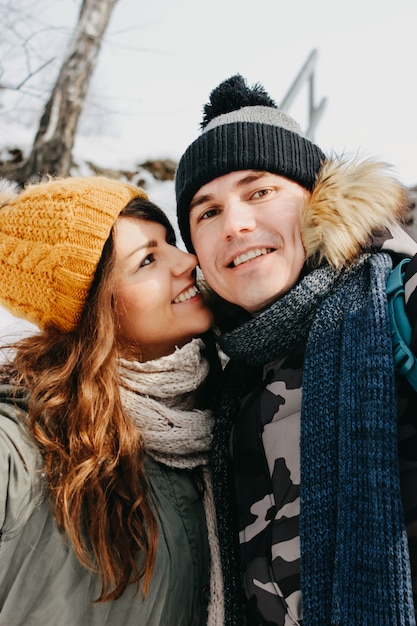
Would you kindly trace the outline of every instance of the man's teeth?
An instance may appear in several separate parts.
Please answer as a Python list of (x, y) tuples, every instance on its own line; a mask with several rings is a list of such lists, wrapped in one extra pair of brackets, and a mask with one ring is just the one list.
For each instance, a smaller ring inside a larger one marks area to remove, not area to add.
[(190, 287), (187, 291), (183, 292), (177, 297), (175, 298), (173, 302), (176, 303), (180, 303), (189, 300), (199, 293), (199, 292), (196, 286), (192, 286), (194, 287)]
[(233, 260), (232, 265), (237, 266), (259, 256), (269, 254), (267, 253), (271, 251), (271, 249), (263, 248), (256, 248), (258, 249), (251, 250), (244, 254), (240, 255)]

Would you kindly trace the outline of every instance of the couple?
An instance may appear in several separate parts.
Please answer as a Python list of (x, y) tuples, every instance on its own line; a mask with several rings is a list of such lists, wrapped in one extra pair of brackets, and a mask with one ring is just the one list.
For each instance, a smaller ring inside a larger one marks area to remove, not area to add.
[[(279, 109), (260, 85), (250, 88), (238, 74), (218, 85), (204, 110), (203, 131), (181, 157), (176, 176), (178, 222), (188, 253), (176, 248), (173, 228), (163, 213), (137, 187), (100, 177), (63, 179), (32, 186), (18, 194), (3, 190), (0, 227), (1, 305), (38, 325), (41, 332), (16, 344), (2, 369), (0, 391), (0, 626), (197, 625), (415, 625), (412, 591), (412, 563), (417, 509), (416, 394), (406, 378), (395, 375), (385, 289), (389, 271), (403, 258), (411, 258), (405, 275), (406, 311), (413, 324), (417, 314), (417, 244), (398, 227), (406, 207), (405, 192), (381, 164), (329, 157), (303, 136), (297, 124)], [(205, 280), (205, 303), (194, 282), (197, 258)], [(218, 358), (218, 346), (230, 358), (222, 373)]]

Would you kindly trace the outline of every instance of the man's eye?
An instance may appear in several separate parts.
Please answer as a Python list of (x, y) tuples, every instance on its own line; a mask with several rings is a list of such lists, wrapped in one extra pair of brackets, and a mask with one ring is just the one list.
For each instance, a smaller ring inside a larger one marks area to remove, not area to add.
[(209, 209), (205, 211), (199, 216), (199, 220), (197, 221), (200, 221), (208, 219), (218, 214), (218, 210), (213, 208), (214, 209)]
[(144, 259), (139, 266), (139, 268), (146, 266), (154, 262), (154, 256), (152, 253), (148, 255)]
[(270, 193), (271, 193), (271, 189), (268, 188), (266, 189), (257, 190), (251, 197), (255, 199), (264, 197)]

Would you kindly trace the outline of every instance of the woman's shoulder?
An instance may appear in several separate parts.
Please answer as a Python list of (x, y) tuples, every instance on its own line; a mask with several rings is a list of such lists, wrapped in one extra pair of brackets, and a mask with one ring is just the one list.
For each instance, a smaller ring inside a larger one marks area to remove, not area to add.
[(42, 478), (41, 471), (43, 464), (41, 453), (26, 427), (28, 393), (24, 388), (20, 388), (11, 383), (11, 378), (6, 383), (4, 377), (0, 383), (0, 526), (1, 534), (4, 539), (16, 533), (24, 524), (41, 498), (41, 490)]
[(0, 367), (0, 414), (6, 416), (11, 420), (19, 424), (25, 421), (28, 406), (29, 394), (28, 390), (19, 384), (19, 379), (17, 371), (11, 366), (3, 364)]
[(17, 386), (19, 377), (17, 371), (13, 364), (8, 362), (0, 363), (0, 386), (4, 385), (8, 385)]

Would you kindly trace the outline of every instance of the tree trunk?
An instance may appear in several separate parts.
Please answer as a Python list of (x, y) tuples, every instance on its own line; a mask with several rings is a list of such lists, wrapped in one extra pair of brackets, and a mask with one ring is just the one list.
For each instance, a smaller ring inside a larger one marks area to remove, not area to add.
[(58, 78), (43, 112), (31, 152), (19, 176), (22, 185), (29, 180), (37, 180), (47, 175), (69, 176), (72, 159), (72, 151), (77, 127), (88, 89), (91, 77), (96, 65), (104, 34), (109, 22), (110, 17), (117, 0), (83, 0), (77, 25), (62, 65)]

